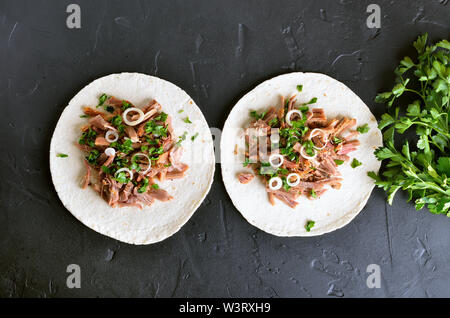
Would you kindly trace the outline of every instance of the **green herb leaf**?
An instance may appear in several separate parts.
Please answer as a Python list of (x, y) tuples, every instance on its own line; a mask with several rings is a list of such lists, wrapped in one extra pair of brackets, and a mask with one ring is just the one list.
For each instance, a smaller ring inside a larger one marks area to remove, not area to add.
[(62, 158), (64, 158), (68, 157), (68, 155), (63, 153), (59, 153), (55, 156)]
[(362, 165), (362, 163), (355, 158), (354, 158), (351, 164), (351, 167), (354, 168), (355, 168)]
[(314, 227), (315, 223), (315, 222), (310, 220), (308, 221), (307, 222), (305, 226), (306, 231), (309, 232), (310, 232), (310, 230)]
[(366, 124), (365, 124), (361, 126), (357, 127), (357, 131), (361, 133), (362, 134), (366, 133), (371, 129), (368, 126), (367, 122)]

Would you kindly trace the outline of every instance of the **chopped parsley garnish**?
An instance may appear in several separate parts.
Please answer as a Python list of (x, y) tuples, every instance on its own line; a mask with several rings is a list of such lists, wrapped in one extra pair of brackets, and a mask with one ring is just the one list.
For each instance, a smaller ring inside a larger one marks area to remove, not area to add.
[(152, 184), (151, 187), (154, 189), (159, 189), (160, 188), (158, 184), (154, 183), (156, 184)]
[(361, 133), (362, 134), (366, 133), (371, 129), (368, 126), (367, 122), (366, 124), (365, 124), (361, 126), (357, 127), (357, 131)]
[(311, 197), (316, 198), (317, 198), (317, 195), (315, 191), (313, 190), (315, 189), (311, 189), (311, 194), (310, 192)]
[(119, 133), (123, 133), (125, 131), (125, 127), (123, 123), (122, 122), (122, 117), (118, 115), (115, 115), (111, 120), (111, 124), (115, 127), (116, 127)]
[(305, 153), (309, 156), (314, 156), (315, 154), (314, 144), (311, 139), (306, 141), (303, 144), (304, 149)]
[(154, 135), (166, 137), (167, 135), (167, 127), (165, 127), (161, 125), (157, 125), (155, 121), (153, 120), (149, 120), (145, 125), (145, 131), (147, 134), (151, 134), (150, 133)]
[(337, 145), (343, 142), (343, 141), (342, 139), (335, 136), (335, 138), (334, 136), (332, 140), (333, 142), (333, 143)]
[(156, 121), (160, 121), (165, 122), (167, 119), (168, 118), (168, 114), (167, 114), (163, 112), (162, 112), (156, 117), (155, 118)]
[(310, 230), (314, 227), (315, 223), (315, 222), (310, 220), (309, 222), (308, 220), (305, 226), (306, 231), (309, 232), (310, 232)]
[(68, 157), (68, 155), (63, 153), (59, 153), (55, 156), (62, 158), (64, 158)]
[(110, 106), (105, 106), (104, 109), (110, 113), (113, 113), (114, 111), (114, 107)]
[(268, 122), (268, 126), (269, 125), (272, 127), (276, 126), (278, 123), (278, 119), (279, 118), (275, 117), (273, 119)]
[(95, 165), (97, 164), (97, 159), (99, 158), (100, 154), (100, 152), (98, 150), (94, 149), (92, 150), (91, 150), (86, 158), (89, 163)]
[(248, 159), (247, 156), (244, 160), (243, 165), (243, 167), (247, 167), (250, 163), (249, 157)]
[(88, 131), (83, 132), (82, 135), (79, 140), (79, 144), (87, 145), (91, 147), (94, 147), (95, 145), (95, 141), (97, 134), (95, 131), (90, 128), (89, 127)]
[(183, 121), (186, 123), (191, 124), (192, 123), (189, 118), (190, 117), (186, 117)]
[(307, 103), (306, 104), (306, 105), (313, 104), (317, 102), (317, 98), (315, 97), (314, 97)]
[(185, 110), (181, 109), (177, 112), (180, 113), (185, 112), (183, 111)]
[(300, 93), (302, 91), (303, 85), (297, 85), (297, 89)]
[(130, 180), (127, 176), (127, 173), (124, 171), (122, 171), (118, 173), (117, 176), (116, 176), (112, 178), (120, 183), (124, 183), (123, 184), (130, 182)]
[(336, 165), (338, 165), (338, 166), (343, 164), (344, 162), (344, 160), (336, 159), (334, 159), (334, 163), (335, 161)]
[(118, 142), (114, 142), (110, 144), (110, 147), (112, 147), (123, 153), (127, 154), (132, 151), (133, 151), (134, 148), (132, 146), (132, 141), (131, 139), (127, 139), (121, 144)]
[(179, 136), (179, 139), (176, 144), (178, 147), (181, 143), (181, 142), (185, 140), (187, 135), (187, 132), (185, 131), (182, 136)]
[(149, 184), (149, 182), (147, 178), (144, 178), (141, 182), (140, 186), (137, 191), (139, 192), (137, 193), (145, 193), (147, 190), (147, 188)]
[(142, 147), (141, 145), (141, 151), (146, 152), (144, 151), (148, 151), (148, 149), (149, 149), (147, 145), (143, 145)]
[(354, 168), (355, 168), (362, 165), (362, 162), (359, 161), (355, 158), (354, 158), (351, 164), (351, 167)]
[(131, 105), (128, 101), (124, 100), (122, 102), (122, 110), (125, 110), (131, 107)]
[(192, 142), (193, 141), (198, 137), (199, 133), (197, 132), (196, 134), (191, 137)]
[(109, 167), (107, 166), (102, 166), (101, 168), (104, 173), (107, 174), (111, 174), (111, 171)]
[(291, 187), (287, 182), (287, 178), (285, 177), (280, 178), (282, 179), (283, 187), (284, 190), (288, 191), (292, 188)]
[(258, 120), (259, 119), (260, 119), (264, 118), (267, 112), (268, 111), (263, 112), (260, 114), (259, 114), (255, 111), (251, 111), (250, 114), (250, 116)]
[(90, 117), (90, 116), (86, 114), (83, 114), (78, 117), (82, 118), (86, 118)]

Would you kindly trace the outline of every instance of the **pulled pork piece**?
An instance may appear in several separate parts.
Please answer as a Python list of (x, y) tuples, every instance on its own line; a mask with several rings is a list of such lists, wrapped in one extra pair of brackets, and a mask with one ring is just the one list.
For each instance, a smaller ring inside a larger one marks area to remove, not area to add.
[(100, 115), (97, 115), (89, 120), (89, 124), (92, 125), (92, 126), (102, 130), (111, 130), (116, 131), (118, 130), (114, 127), (108, 122)]
[(252, 173), (247, 173), (243, 172), (245, 173), (239, 173), (238, 175), (238, 179), (240, 183), (245, 184), (246, 184), (253, 180), (254, 176)]

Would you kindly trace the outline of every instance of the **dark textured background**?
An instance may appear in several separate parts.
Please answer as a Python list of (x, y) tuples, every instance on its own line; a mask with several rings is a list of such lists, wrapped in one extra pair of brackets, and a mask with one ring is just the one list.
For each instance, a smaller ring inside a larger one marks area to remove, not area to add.
[[(2, 114), (0, 135), (0, 296), (51, 297), (109, 296), (178, 297), (215, 296), (252, 297), (367, 297), (450, 296), (450, 219), (423, 211), (418, 212), (399, 195), (392, 207), (385, 205), (385, 194), (376, 188), (363, 212), (350, 224), (330, 234), (313, 238), (280, 238), (262, 232), (248, 224), (233, 206), (225, 191), (218, 166), (213, 186), (206, 200), (187, 224), (176, 234), (163, 242), (148, 246), (131, 246), (100, 235), (81, 224), (61, 205), (50, 180), (48, 157), (50, 138), (59, 116), (71, 97), (81, 88), (98, 77), (123, 71), (136, 71), (159, 76), (183, 88), (197, 101), (211, 126), (221, 128), (233, 104), (247, 91), (265, 79), (294, 70), (322, 72), (343, 81), (367, 103), (378, 118), (385, 106), (372, 103), (377, 91), (390, 88), (393, 82), (393, 69), (400, 58), (413, 53), (411, 43), (420, 33), (428, 31), (432, 40), (450, 37), (450, 5), (447, 0), (407, 1), (245, 1), (241, 0), (229, 1), (0, 1), (0, 102)], [(66, 6), (70, 3), (80, 3), (82, 14), (82, 29), (70, 31), (66, 26)], [(366, 28), (366, 6), (374, 2), (382, 7), (382, 24), (379, 30)], [(72, 263), (81, 265), (82, 289), (69, 289), (65, 286), (67, 265)], [(367, 264), (380, 264), (382, 273), (382, 289), (366, 288)]]

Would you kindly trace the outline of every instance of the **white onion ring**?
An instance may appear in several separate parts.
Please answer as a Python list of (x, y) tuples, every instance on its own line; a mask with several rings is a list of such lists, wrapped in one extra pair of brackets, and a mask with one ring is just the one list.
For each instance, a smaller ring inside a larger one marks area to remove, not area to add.
[[(108, 130), (105, 135), (105, 139), (110, 143), (115, 142), (117, 141), (119, 137), (117, 132), (112, 130)], [(114, 139), (110, 139), (111, 134), (112, 135), (114, 136)]]
[(151, 168), (151, 161), (148, 155), (147, 155), (143, 153), (138, 153), (134, 154), (132, 158), (134, 158), (136, 156), (141, 156), (145, 157), (148, 161), (148, 166), (146, 170), (141, 172), (142, 174), (146, 174)]
[[(122, 116), (123, 120), (126, 124), (130, 126), (134, 126), (142, 122), (143, 121), (145, 116), (142, 110), (138, 108), (134, 107), (130, 107), (123, 112)], [(129, 121), (127, 118), (127, 114), (131, 111), (133, 111), (138, 113), (139, 114), (139, 118), (138, 119), (134, 121)]]
[(310, 140), (318, 134), (315, 134), (316, 131), (319, 131), (319, 134), (323, 134), (321, 135), (324, 136), (324, 145), (322, 147), (318, 147), (314, 145), (314, 148), (318, 150), (321, 150), (325, 148), (328, 141), (328, 137), (327, 135), (322, 129), (318, 128), (314, 128), (311, 132), (308, 139)]
[(301, 146), (300, 153), (300, 155), (306, 159), (314, 159), (317, 155), (316, 151), (314, 155), (315, 156), (310, 156), (306, 154), (304, 150), (304, 146)]
[(303, 117), (301, 111), (300, 111), (296, 109), (293, 109), (291, 110), (286, 114), (285, 119), (287, 124), (291, 126), (292, 126), (292, 124), (290, 120), (290, 118), (294, 113), (299, 115), (301, 120)]
[[(283, 164), (284, 160), (284, 157), (282, 155), (275, 153), (276, 154), (271, 154), (269, 157), (269, 161), (270, 165), (274, 168), (278, 168), (279, 167)], [(273, 164), (273, 160), (276, 158), (280, 159), (279, 160), (279, 163), (277, 165)]]
[[(298, 185), (300, 181), (300, 175), (296, 173), (292, 173), (290, 174), (286, 177), (286, 181), (289, 186), (294, 187)], [(294, 177), (295, 175), (296, 179), (294, 182), (292, 182), (290, 181), (291, 177)]]
[(117, 174), (123, 171), (127, 172), (129, 174), (129, 178), (132, 179), (133, 179), (133, 174), (131, 170), (127, 168), (122, 168), (120, 169), (119, 169), (115, 172), (114, 177), (117, 177)]
[(104, 152), (106, 155), (110, 157), (110, 156), (114, 156), (116, 153), (115, 149), (110, 147), (111, 148), (106, 148)]
[[(277, 177), (274, 177), (269, 180), (269, 188), (272, 190), (276, 190), (280, 189), (282, 185), (282, 181), (281, 178)], [(276, 180), (276, 186), (273, 186), (273, 184)]]

